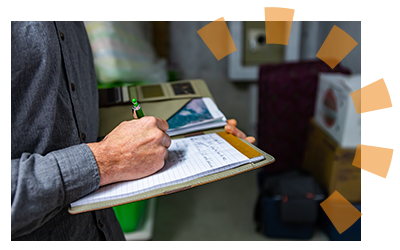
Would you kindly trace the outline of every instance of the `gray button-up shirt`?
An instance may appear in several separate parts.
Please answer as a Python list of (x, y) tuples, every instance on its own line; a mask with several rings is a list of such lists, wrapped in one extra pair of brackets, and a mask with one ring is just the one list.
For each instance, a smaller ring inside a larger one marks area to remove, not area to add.
[(99, 188), (100, 179), (97, 164), (91, 151), (85, 143), (96, 141), (98, 130), (98, 96), (92, 54), (83, 22), (12, 22), (11, 52), (12, 56), (11, 117), (11, 228), (12, 240), (124, 240), (124, 236), (112, 209), (106, 209), (74, 215), (69, 214), (67, 210), (70, 203)]

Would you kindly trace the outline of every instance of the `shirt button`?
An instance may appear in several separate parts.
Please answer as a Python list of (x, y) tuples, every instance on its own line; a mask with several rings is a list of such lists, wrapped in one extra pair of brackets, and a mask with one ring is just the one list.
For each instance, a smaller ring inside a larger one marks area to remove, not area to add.
[(81, 137), (84, 142), (86, 138), (86, 137), (84, 133), (82, 133)]
[(60, 31), (60, 36), (63, 41), (64, 39), (64, 34), (61, 32)]
[(75, 85), (72, 83), (71, 82), (71, 87), (72, 91), (75, 91)]
[(103, 225), (99, 219), (98, 224), (98, 225), (101, 229), (103, 226)]

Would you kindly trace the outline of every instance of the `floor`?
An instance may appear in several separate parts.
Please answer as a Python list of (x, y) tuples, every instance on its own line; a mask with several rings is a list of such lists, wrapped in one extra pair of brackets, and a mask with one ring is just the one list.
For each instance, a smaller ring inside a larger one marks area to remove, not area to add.
[[(239, 175), (177, 193), (159, 197), (157, 199), (157, 206), (152, 241), (252, 241), (281, 240), (283, 239), (269, 238), (255, 231), (255, 224), (253, 220), (253, 211), (257, 196), (256, 177), (258, 169)], [(329, 240), (327, 236), (317, 228), (311, 240)]]

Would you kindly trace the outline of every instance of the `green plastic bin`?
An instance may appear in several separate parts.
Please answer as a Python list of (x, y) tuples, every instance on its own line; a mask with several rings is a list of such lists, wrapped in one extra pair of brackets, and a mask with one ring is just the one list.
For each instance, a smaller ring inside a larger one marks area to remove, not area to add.
[(124, 233), (127, 233), (132, 232), (136, 230), (142, 216), (143, 216), (145, 208), (147, 204), (148, 200), (144, 200), (136, 202), (122, 205), (114, 207), (113, 208), (117, 218)]

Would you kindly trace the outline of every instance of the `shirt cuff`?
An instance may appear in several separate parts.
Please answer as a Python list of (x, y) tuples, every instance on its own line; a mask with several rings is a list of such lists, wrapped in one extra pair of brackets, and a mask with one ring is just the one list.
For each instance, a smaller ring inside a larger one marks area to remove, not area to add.
[(97, 164), (93, 154), (89, 147), (85, 144), (79, 144), (68, 148), (52, 152), (53, 156), (56, 158), (61, 174), (64, 185), (66, 203), (68, 204), (73, 202), (97, 189), (100, 184), (100, 177)]

